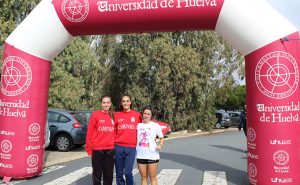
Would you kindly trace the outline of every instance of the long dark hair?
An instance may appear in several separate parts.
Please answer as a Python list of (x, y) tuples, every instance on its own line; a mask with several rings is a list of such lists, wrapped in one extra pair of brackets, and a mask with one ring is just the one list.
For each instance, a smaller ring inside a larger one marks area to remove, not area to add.
[(102, 102), (104, 98), (109, 98), (111, 102), (111, 105), (108, 111), (109, 115), (113, 120), (114, 118), (114, 111), (113, 107), (112, 100), (111, 96), (107, 95), (101, 97), (101, 102)]
[(125, 94), (121, 96), (119, 104), (119, 110), (122, 111), (123, 111), (122, 100), (124, 97), (128, 97), (129, 98), (131, 102), (130, 108), (132, 111), (133, 104), (131, 96), (127, 94)]

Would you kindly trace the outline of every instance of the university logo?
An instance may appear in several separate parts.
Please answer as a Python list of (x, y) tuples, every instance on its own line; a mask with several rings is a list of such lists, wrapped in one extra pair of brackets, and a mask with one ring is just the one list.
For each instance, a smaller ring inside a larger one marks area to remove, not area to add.
[(256, 67), (255, 72), (255, 78), (256, 84), (259, 90), (265, 95), (271, 98), (276, 99), (283, 99), (288, 97), (292, 95), (296, 90), (298, 86), (299, 80), (299, 71), (297, 63), (293, 56), (288, 53), (281, 51), (275, 51), (267, 54), (261, 58)]
[(30, 125), (28, 129), (28, 130), (30, 134), (30, 135), (34, 135), (35, 136), (39, 134), (40, 130), (40, 125), (37, 123), (34, 123), (30, 124)]
[(39, 157), (37, 156), (39, 155), (34, 154), (30, 155), (27, 159), (27, 163), (29, 167), (33, 167), (37, 165), (38, 163)]
[(82, 22), (87, 16), (89, 12), (89, 1), (87, 0), (64, 0), (62, 3), (61, 9), (63, 14), (65, 18), (72, 22)]
[(274, 162), (278, 165), (286, 165), (289, 161), (289, 156), (288, 152), (287, 152), (283, 150), (279, 150), (277, 151), (273, 154), (273, 158)]
[(7, 140), (3, 140), (1, 143), (1, 151), (4, 153), (9, 153), (12, 149), (12, 145), (11, 141)]
[(254, 142), (256, 138), (256, 133), (254, 129), (250, 127), (249, 126), (247, 133), (248, 140), (251, 142)]
[(16, 56), (8, 56), (4, 61), (2, 71), (1, 86), (1, 90), (4, 95), (9, 96), (16, 96), (21, 94), (26, 91), (29, 86), (30, 86), (32, 79), (32, 71), (28, 63), (24, 60), (23, 59)]
[(256, 166), (252, 163), (249, 163), (248, 168), (248, 173), (250, 177), (255, 178), (257, 175), (257, 170)]

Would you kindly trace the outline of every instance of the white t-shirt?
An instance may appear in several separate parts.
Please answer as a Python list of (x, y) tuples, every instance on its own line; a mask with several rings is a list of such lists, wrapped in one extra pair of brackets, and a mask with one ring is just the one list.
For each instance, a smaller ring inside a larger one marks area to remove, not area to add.
[(164, 137), (161, 129), (160, 125), (156, 123), (151, 121), (151, 122), (146, 124), (144, 123), (139, 123), (137, 126), (137, 144), (136, 151), (137, 149), (137, 154), (136, 158), (139, 159), (145, 159), (158, 160), (159, 158), (159, 151), (156, 149), (157, 145), (156, 141), (155, 141), (157, 136), (160, 138)]

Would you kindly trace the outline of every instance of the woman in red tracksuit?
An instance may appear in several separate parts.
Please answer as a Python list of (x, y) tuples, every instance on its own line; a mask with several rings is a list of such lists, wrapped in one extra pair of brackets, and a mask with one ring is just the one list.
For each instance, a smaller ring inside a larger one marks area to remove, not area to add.
[(88, 155), (92, 155), (92, 161), (93, 175), (92, 173), (93, 181), (93, 185), (101, 185), (101, 179), (103, 174), (103, 185), (112, 185), (113, 179), (114, 157), (114, 142), (115, 134), (114, 127), (115, 129), (114, 122), (114, 116), (112, 111), (111, 102), (111, 97), (106, 96), (101, 99), (101, 103), (102, 109), (96, 111), (92, 114), (89, 122), (87, 135), (86, 140), (86, 150)]
[[(115, 127), (116, 133), (115, 144), (115, 157), (116, 177), (116, 181), (117, 185), (134, 185), (132, 171), (136, 154), (137, 132), (136, 128), (137, 124), (141, 122), (141, 114), (138, 112), (132, 109), (132, 103), (130, 95), (122, 95), (120, 103), (120, 112), (115, 113)], [(125, 174), (126, 181), (123, 176)]]

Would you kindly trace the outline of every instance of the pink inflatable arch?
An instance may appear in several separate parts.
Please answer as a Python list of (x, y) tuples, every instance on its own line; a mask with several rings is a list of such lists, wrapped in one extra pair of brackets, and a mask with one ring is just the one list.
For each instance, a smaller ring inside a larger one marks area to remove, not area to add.
[(248, 120), (248, 174), (250, 183), (260, 185), (283, 184), (300, 184), (300, 130), (299, 117), (300, 105), (299, 78), (300, 42), (292, 40), (299, 38), (299, 33), (296, 27), (288, 21), (265, 2), (261, 0), (126, 0), (119, 1), (97, 0), (43, 0), (6, 40), (4, 46), (4, 51), (0, 98), (0, 176), (4, 177), (21, 178), (36, 176), (42, 172), (44, 152), (44, 130), (46, 117), (49, 81), (50, 63), (74, 37), (79, 35), (154, 32), (168, 32), (186, 30), (216, 30), (220, 35), (245, 56), (246, 64), (246, 73)]

